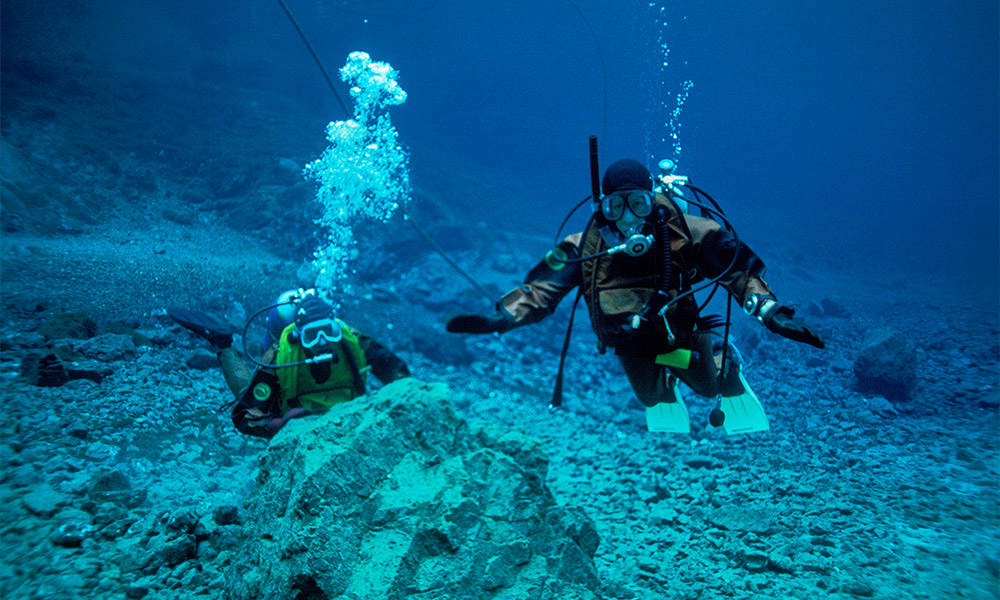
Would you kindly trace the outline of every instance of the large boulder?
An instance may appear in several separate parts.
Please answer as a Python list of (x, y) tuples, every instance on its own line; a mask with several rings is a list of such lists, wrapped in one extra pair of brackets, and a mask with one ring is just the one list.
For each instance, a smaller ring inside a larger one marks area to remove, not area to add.
[(879, 394), (894, 402), (904, 402), (911, 399), (916, 384), (917, 368), (917, 355), (913, 344), (902, 334), (890, 328), (877, 328), (867, 333), (859, 354), (854, 363), (854, 372), (857, 379), (859, 391)]
[(86, 313), (78, 311), (60, 313), (53, 316), (41, 326), (40, 331), (47, 340), (54, 340), (70, 338), (77, 339), (88, 339), (94, 337), (97, 331), (97, 325)]
[(537, 441), (517, 433), (468, 424), (453, 413), (446, 386), (407, 379), (393, 383), (370, 397), (339, 405), (323, 416), (293, 420), (273, 439), (260, 461), (258, 487), (246, 501), (244, 546), (235, 551), (226, 586), (227, 598), (240, 599), (548, 598), (597, 599), (600, 587), (592, 557), (599, 541), (592, 521), (581, 513), (558, 505), (545, 485), (547, 462)]

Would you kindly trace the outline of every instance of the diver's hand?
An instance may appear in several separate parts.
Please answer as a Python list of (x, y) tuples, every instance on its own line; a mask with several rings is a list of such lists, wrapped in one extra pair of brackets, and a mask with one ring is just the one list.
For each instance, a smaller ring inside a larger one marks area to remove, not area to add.
[(794, 309), (786, 306), (775, 305), (762, 316), (762, 322), (770, 331), (794, 341), (808, 344), (818, 348), (826, 348), (822, 338), (801, 321), (794, 319)]
[(312, 415), (317, 413), (311, 410), (299, 407), (300, 408), (293, 408), (280, 417), (272, 419), (267, 423), (266, 428), (268, 435), (267, 437), (271, 437), (277, 433), (287, 422), (293, 419)]
[(504, 333), (513, 327), (513, 318), (504, 311), (499, 311), (495, 315), (472, 314), (461, 315), (451, 318), (446, 325), (446, 331), (454, 333), (480, 334), (491, 333)]

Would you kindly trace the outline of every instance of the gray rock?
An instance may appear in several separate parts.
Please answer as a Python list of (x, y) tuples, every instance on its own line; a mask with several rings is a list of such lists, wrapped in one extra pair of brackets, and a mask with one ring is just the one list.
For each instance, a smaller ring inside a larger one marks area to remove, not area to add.
[(125, 597), (132, 599), (140, 599), (145, 597), (149, 592), (149, 587), (146, 585), (138, 583), (130, 583), (125, 586)]
[(89, 583), (85, 577), (81, 574), (73, 572), (65, 572), (53, 576), (49, 581), (55, 589), (61, 590), (65, 597), (81, 597), (84, 593)]
[(516, 580), (518, 568), (530, 561), (532, 554), (528, 540), (518, 540), (497, 548), (493, 557), (488, 560), (483, 578), (483, 589), (488, 590), (511, 587)]
[(152, 328), (144, 328), (135, 330), (132, 337), (137, 346), (144, 345), (160, 346), (160, 347), (169, 345), (177, 337), (165, 327), (154, 327)]
[(213, 548), (215, 553), (219, 553), (225, 551), (236, 551), (244, 542), (244, 532), (241, 526), (235, 525), (230, 526), (220, 526), (212, 531), (208, 544)]
[(847, 318), (851, 316), (849, 311), (837, 301), (827, 298), (821, 300), (820, 305), (825, 316), (839, 318)]
[(867, 582), (861, 581), (854, 581), (846, 583), (843, 587), (843, 591), (844, 593), (858, 597), (869, 598), (875, 596), (875, 588)]
[(708, 521), (713, 525), (723, 529), (740, 532), (748, 532), (763, 535), (767, 534), (773, 525), (775, 515), (773, 511), (757, 509), (735, 505), (724, 505), (713, 510)]
[(22, 496), (22, 501), (26, 509), (33, 514), (44, 517), (49, 517), (56, 513), (60, 506), (66, 502), (66, 497), (46, 483), (35, 486), (30, 492)]
[(238, 507), (231, 505), (217, 506), (213, 512), (213, 519), (216, 524), (221, 525), (227, 525), (238, 524), (240, 521)]
[(19, 368), (19, 375), (31, 384), (42, 387), (57, 387), (66, 383), (69, 379), (64, 363), (55, 353), (34, 352), (27, 355), (22, 361)]
[(684, 464), (690, 468), (695, 469), (715, 469), (720, 463), (713, 456), (693, 455), (684, 459)]
[(127, 334), (111, 333), (106, 333), (81, 342), (70, 342), (71, 349), (84, 357), (104, 362), (110, 362), (132, 358), (136, 353), (136, 346), (131, 336)]
[(147, 492), (141, 489), (133, 490), (129, 481), (123, 473), (116, 469), (103, 469), (91, 479), (87, 492), (91, 499), (96, 502), (112, 502), (132, 509), (145, 503), (147, 496)]
[(164, 518), (165, 525), (168, 530), (183, 533), (193, 533), (198, 523), (198, 517), (192, 510), (181, 510), (169, 515)]
[(89, 490), (91, 494), (97, 494), (111, 492), (116, 492), (131, 489), (131, 485), (127, 477), (119, 469), (103, 469), (91, 479)]
[(85, 440), (89, 438), (90, 428), (86, 425), (79, 422), (72, 422), (66, 427), (65, 432), (70, 436), (78, 439)]
[(742, 566), (747, 570), (753, 572), (758, 572), (766, 570), (770, 564), (770, 559), (767, 554), (759, 552), (748, 552), (742, 558)]
[(40, 332), (46, 339), (51, 340), (71, 338), (86, 339), (93, 337), (97, 330), (97, 324), (84, 312), (67, 312), (55, 315), (42, 325)]
[(515, 436), (497, 436), (484, 429), (473, 430), (452, 411), (445, 387), (407, 379), (388, 385), (372, 396), (337, 406), (323, 416), (293, 421), (274, 438), (260, 461), (259, 488), (246, 500), (246, 536), (242, 536), (226, 578), (226, 594), (233, 599), (268, 597), (359, 597), (400, 598), (425, 593), (438, 598), (551, 597), (596, 599), (600, 588), (592, 558), (599, 540), (592, 522), (580, 513), (558, 506), (545, 485), (545, 471), (526, 467), (546, 464), (544, 457), (531, 456), (539, 447)]
[(37, 468), (31, 465), (29, 461), (25, 461), (30, 464), (22, 464), (11, 470), (9, 468), (5, 474), (7, 484), (12, 488), (19, 488), (33, 486), (40, 478)]
[(99, 384), (105, 378), (113, 373), (113, 369), (108, 364), (95, 360), (84, 360), (65, 363), (67, 375), (70, 380), (88, 380)]
[(912, 344), (903, 334), (888, 328), (878, 328), (868, 333), (858, 356), (854, 363), (854, 371), (860, 391), (877, 393), (894, 402), (904, 402), (910, 400), (916, 383), (917, 363), (917, 354)]
[(199, 349), (191, 354), (185, 361), (185, 365), (190, 368), (198, 370), (209, 370), (219, 368), (219, 361), (215, 354), (207, 350)]
[(197, 547), (196, 541), (193, 535), (184, 534), (173, 536), (161, 534), (150, 539), (147, 545), (147, 559), (144, 563), (143, 572), (149, 574), (154, 573), (161, 568), (173, 567), (195, 556)]
[(50, 539), (54, 545), (70, 548), (81, 547), (83, 542), (91, 533), (91, 529), (89, 525), (81, 522), (70, 522), (62, 524), (51, 536)]
[(880, 416), (893, 416), (898, 415), (898, 413), (894, 406), (887, 399), (877, 396), (866, 399), (866, 408), (873, 413)]

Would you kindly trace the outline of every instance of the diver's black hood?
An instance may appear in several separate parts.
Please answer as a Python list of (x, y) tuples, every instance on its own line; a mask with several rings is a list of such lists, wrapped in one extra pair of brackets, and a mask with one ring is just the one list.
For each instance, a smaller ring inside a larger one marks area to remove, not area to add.
[(296, 326), (300, 329), (311, 322), (322, 319), (333, 317), (334, 313), (332, 306), (321, 299), (314, 296), (307, 296), (298, 305), (294, 319)]
[(639, 162), (632, 159), (622, 159), (613, 163), (607, 168), (602, 181), (602, 193), (606, 195), (619, 191), (636, 189), (653, 190), (653, 178), (648, 169)]

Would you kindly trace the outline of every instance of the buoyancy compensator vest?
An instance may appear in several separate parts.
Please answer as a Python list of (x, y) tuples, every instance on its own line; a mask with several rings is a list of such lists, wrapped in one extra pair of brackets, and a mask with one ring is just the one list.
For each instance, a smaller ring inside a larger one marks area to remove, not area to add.
[[(337, 323), (341, 326), (342, 336), (340, 340), (323, 351), (330, 355), (324, 360), (276, 370), (281, 392), (280, 409), (282, 414), (291, 408), (300, 407), (320, 411), (328, 410), (333, 405), (350, 400), (365, 393), (365, 378), (367, 371), (365, 357), (357, 336), (346, 324), (337, 319)], [(282, 330), (276, 360), (278, 366), (307, 362), (310, 357), (294, 335), (295, 324), (290, 324)]]

